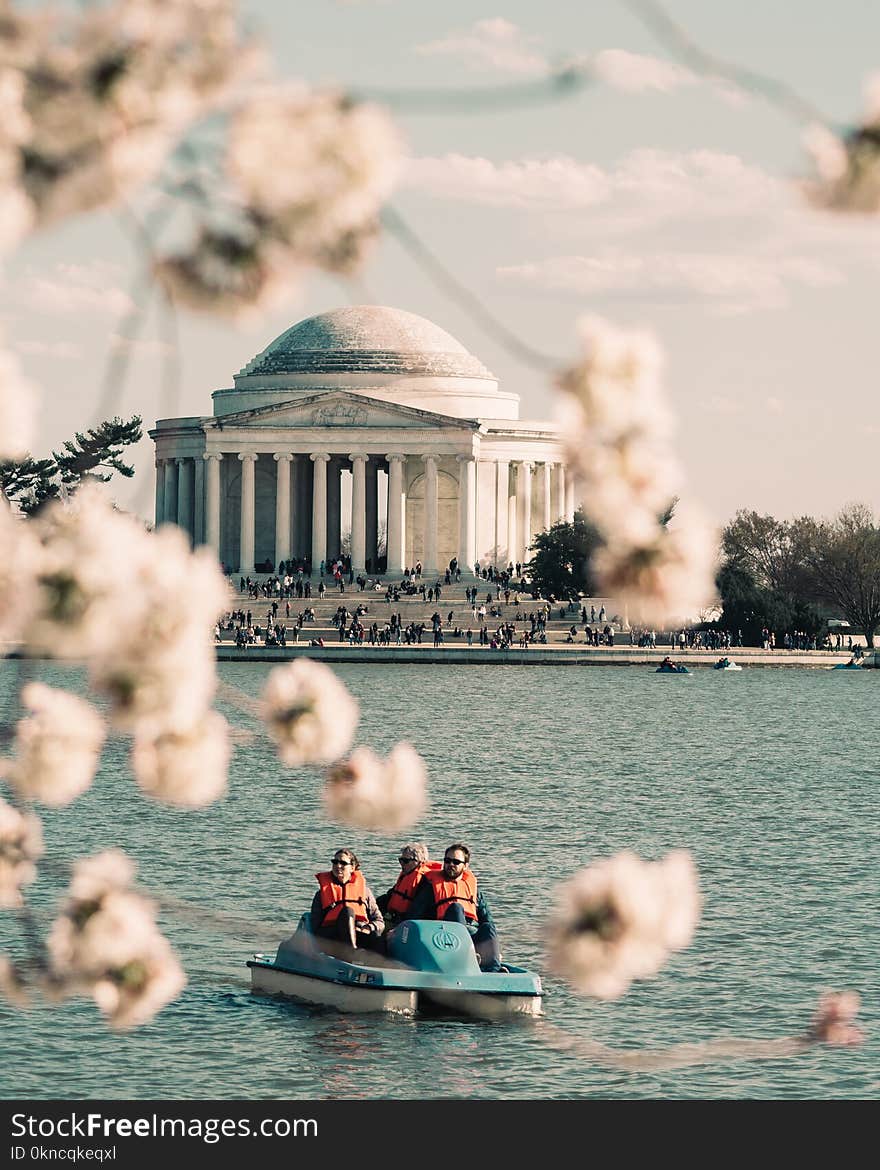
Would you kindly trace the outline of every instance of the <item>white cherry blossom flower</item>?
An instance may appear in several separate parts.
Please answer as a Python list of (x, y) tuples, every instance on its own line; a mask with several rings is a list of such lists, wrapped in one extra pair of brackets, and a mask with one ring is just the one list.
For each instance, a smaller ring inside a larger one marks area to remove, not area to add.
[(89, 703), (67, 692), (31, 681), (21, 691), (22, 704), (32, 713), (17, 723), (15, 741), (15, 758), (10, 771), (10, 783), (23, 796), (50, 805), (66, 805), (91, 786), (98, 765), (105, 736), (104, 720)]
[(672, 420), (663, 396), (661, 380), (662, 356), (656, 340), (647, 331), (624, 331), (593, 315), (579, 322), (583, 351), (580, 361), (560, 375), (559, 386), (563, 392), (560, 409), (568, 461), (582, 485), (585, 510), (604, 541), (595, 563), (598, 589), (637, 611), (643, 620), (659, 623), (674, 615), (689, 616), (714, 596), (714, 551), (709, 548), (706, 525), (694, 515), (689, 519), (680, 518), (676, 533), (666, 531), (660, 519), (680, 490), (681, 472), (671, 444)]
[(625, 545), (613, 539), (596, 553), (594, 568), (601, 593), (615, 597), (620, 604), (629, 608), (631, 618), (639, 624), (658, 625), (670, 617), (685, 619), (705, 608), (716, 595), (717, 541), (709, 525), (694, 509), (679, 511), (673, 527), (656, 526), (652, 542)]
[(123, 853), (113, 850), (77, 863), (62, 911), (53, 924), (47, 940), (50, 973), (57, 995), (91, 995), (114, 1027), (125, 1028), (144, 1023), (183, 989), (186, 978), (169, 944), (156, 927), (154, 904), (129, 888), (135, 867)]
[(134, 520), (114, 511), (97, 488), (85, 484), (70, 503), (53, 502), (37, 520), (29, 522), (40, 544), (34, 582), (34, 613), (26, 631), (28, 647), (38, 653), (61, 658), (87, 658), (102, 651), (111, 652), (119, 643), (120, 631), (127, 628), (126, 609), (132, 595), (119, 587), (130, 575), (132, 566), (144, 558), (137, 554), (147, 535)]
[(689, 944), (699, 917), (700, 900), (695, 869), (690, 854), (675, 850), (658, 862), (646, 862), (627, 851), (587, 866), (561, 887), (557, 903), (547, 925), (547, 957), (549, 967), (582, 994), (613, 1000), (623, 994), (634, 979), (647, 978), (660, 970), (671, 952)]
[(264, 717), (270, 733), (276, 742), (281, 759), (290, 767), (305, 764), (329, 764), (340, 758), (350, 747), (359, 719), (358, 704), (328, 666), (308, 658), (299, 658), (292, 662), (275, 668), (270, 672), (263, 694)]
[(817, 124), (809, 126), (802, 140), (816, 168), (816, 176), (801, 183), (801, 187), (808, 200), (819, 208), (846, 213), (877, 214), (880, 210), (880, 73), (868, 78), (865, 87), (866, 109), (861, 123), (846, 132), (836, 133), (827, 126)]
[(17, 908), (23, 904), (21, 887), (33, 881), (36, 875), (35, 863), (44, 853), (42, 827), (38, 818), (30, 814), (24, 814), (0, 798), (0, 908)]
[[(273, 235), (286, 241), (294, 256), (332, 269), (345, 268), (358, 259), (359, 240), (372, 236), (380, 208), (392, 190), (401, 160), (401, 140), (390, 118), (379, 106), (354, 102), (343, 93), (290, 87), (270, 89), (243, 103), (232, 119), (229, 132), (228, 168), (247, 204), (260, 218), (273, 224)], [(281, 157), (286, 165), (276, 165)]]
[(390, 192), (400, 164), (401, 143), (389, 116), (377, 106), (356, 102), (335, 91), (312, 92), (301, 86), (288, 86), (265, 89), (241, 102), (230, 121), (224, 175), (215, 185), (230, 184), (235, 207), (213, 208), (207, 192), (208, 212), (186, 246), (156, 259), (153, 274), (173, 299), (193, 309), (240, 318), (271, 307), (292, 294), (307, 268), (315, 266), (334, 272), (350, 272), (358, 266), (378, 234), (380, 207)]
[(141, 733), (135, 736), (132, 752), (132, 767), (138, 784), (149, 795), (165, 803), (186, 808), (199, 808), (208, 805), (226, 793), (230, 752), (228, 723), (218, 712), (211, 711), (198, 723), (183, 731), (167, 731), (155, 736)]
[(427, 806), (425, 766), (419, 755), (409, 744), (401, 743), (394, 748), (387, 759), (383, 760), (367, 747), (358, 747), (348, 759), (337, 764), (326, 773), (323, 794), (324, 805), (331, 819), (357, 828), (392, 832), (409, 828), (419, 820)]

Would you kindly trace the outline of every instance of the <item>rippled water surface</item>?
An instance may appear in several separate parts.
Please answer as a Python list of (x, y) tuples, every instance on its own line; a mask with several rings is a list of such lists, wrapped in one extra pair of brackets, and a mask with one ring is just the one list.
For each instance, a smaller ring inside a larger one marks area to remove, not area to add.
[[(69, 808), (44, 816), (51, 857), (63, 860), (118, 844), (137, 858), (141, 883), (230, 917), (223, 931), (167, 911), (161, 921), (190, 974), (186, 993), (146, 1027), (122, 1036), (109, 1033), (86, 1001), (19, 1014), (0, 1005), (0, 1098), (292, 1099), (422, 1097), (428, 1079), (453, 1098), (878, 1098), (878, 1075), (878, 853), (877, 713), (880, 672), (750, 669), (733, 675), (700, 670), (687, 677), (657, 676), (650, 668), (353, 666), (338, 669), (363, 706), (362, 741), (384, 750), (403, 737), (418, 746), (430, 768), (432, 808), (412, 836), (427, 839), (437, 856), (449, 840), (470, 842), (479, 879), (491, 898), (507, 958), (542, 971), (539, 919), (554, 883), (588, 860), (628, 847), (651, 859), (677, 846), (694, 852), (706, 905), (695, 941), (658, 976), (611, 1005), (578, 999), (553, 978), (546, 978), (545, 1021), (506, 1023), (348, 1016), (251, 996), (246, 961), (254, 950), (272, 950), (312, 899), (314, 876), (341, 843), (354, 846), (377, 893), (396, 877), (398, 838), (358, 835), (328, 825), (322, 817), (316, 776), (286, 774), (259, 733), (236, 747), (229, 796), (198, 814), (173, 811), (142, 799), (125, 768), (125, 741), (111, 743), (95, 788)], [(858, 1050), (815, 1049), (795, 1058), (711, 1065), (646, 1074), (599, 1067), (560, 1047), (555, 1029), (629, 1050), (725, 1036), (774, 1038), (803, 1029), (819, 993), (828, 986), (860, 989), (869, 1042)], [(256, 696), (270, 667), (230, 662), (219, 667), (225, 681)], [(41, 915), (51, 911), (59, 886), (43, 874), (32, 890)], [(21, 949), (14, 914), (0, 912), (0, 945), (12, 954)], [(77, 682), (77, 674), (44, 665), (35, 669), (47, 681)], [(0, 679), (7, 709), (16, 667), (4, 662)], [(243, 731), (253, 722), (224, 704), (223, 711)]]

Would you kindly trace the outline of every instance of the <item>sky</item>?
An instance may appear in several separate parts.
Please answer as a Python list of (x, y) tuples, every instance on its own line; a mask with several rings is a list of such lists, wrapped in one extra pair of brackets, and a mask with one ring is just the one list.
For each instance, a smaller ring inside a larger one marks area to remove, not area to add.
[[(755, 93), (693, 73), (637, 17), (625, 0), (481, 3), (473, 0), (311, 0), (307, 3), (253, 0), (241, 7), (252, 29), (266, 37), (279, 77), (344, 86), (366, 96), (393, 94), (408, 157), (392, 204), (446, 268), (507, 331), (563, 365), (577, 355), (577, 319), (587, 313), (655, 331), (666, 354), (665, 385), (677, 419), (676, 449), (687, 477), (683, 497), (698, 503), (719, 526), (743, 507), (778, 516), (827, 515), (856, 500), (880, 512), (880, 484), (874, 454), (880, 440), (875, 354), (880, 276), (880, 219), (842, 217), (810, 209), (797, 183), (810, 169), (803, 141), (807, 123)], [(302, 318), (350, 303), (382, 303), (424, 315), (452, 333), (520, 397), (522, 418), (553, 417), (553, 379), (527, 365), (420, 268), (394, 238), (384, 237), (356, 281), (309, 275), (291, 302), (240, 327), (182, 312), (174, 328), (152, 311), (130, 353), (126, 377), (106, 393), (108, 363), (138, 276), (140, 258), (116, 215), (96, 213), (32, 237), (5, 261), (0, 288), (0, 320), (28, 375), (44, 391), (37, 456), (111, 413), (141, 414), (147, 428), (160, 416), (211, 414), (211, 395), (283, 330)], [(880, 73), (880, 7), (869, 0), (741, 0), (734, 4), (669, 0), (664, 10), (705, 52), (783, 83), (841, 129), (858, 120), (871, 74)], [(572, 56), (589, 60), (599, 80), (574, 95), (517, 107), (505, 102), (492, 108), (459, 100), (470, 89), (521, 85)], [(119, 504), (153, 518), (153, 445), (147, 437), (134, 451), (136, 477), (113, 488)], [(420, 112), (412, 95), (426, 91), (449, 99)]]

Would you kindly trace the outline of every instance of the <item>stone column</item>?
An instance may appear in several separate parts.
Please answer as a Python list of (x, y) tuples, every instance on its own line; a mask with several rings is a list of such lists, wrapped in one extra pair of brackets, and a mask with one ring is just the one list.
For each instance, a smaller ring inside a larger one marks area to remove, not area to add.
[(203, 458), (194, 457), (194, 504), (193, 527), (193, 543), (200, 546), (205, 543), (205, 466)]
[(526, 460), (519, 464), (518, 477), (517, 509), (520, 523), (520, 534), (519, 549), (521, 558), (523, 562), (529, 559), (529, 546), (531, 542), (531, 480), (532, 464)]
[(365, 560), (370, 560), (370, 573), (375, 576), (378, 571), (377, 565), (378, 559), (378, 468), (375, 456), (366, 464), (366, 488), (365, 533), (366, 542), (365, 553)]
[(327, 553), (327, 465), (331, 456), (326, 453), (312, 453), (309, 458), (314, 462), (313, 479), (312, 544), (312, 571), (318, 573), (321, 561), (326, 561)]
[(326, 526), (326, 556), (332, 560), (341, 553), (341, 465), (338, 458), (331, 457), (328, 467), (327, 481)]
[(220, 549), (220, 462), (223, 458), (222, 453), (203, 453), (203, 462), (207, 463), (206, 488), (206, 524), (205, 541), (207, 545), (213, 549), (218, 558)]
[(496, 568), (500, 570), (506, 564), (508, 555), (508, 535), (507, 530), (508, 508), (509, 460), (497, 460), (496, 465), (495, 518), (494, 535), (494, 561)]
[(515, 564), (517, 560), (521, 560), (518, 548), (517, 512), (516, 499), (516, 476), (514, 467), (510, 479), (507, 514), (508, 518), (508, 557), (510, 562)]
[(438, 511), (437, 488), (437, 473), (438, 457), (434, 455), (426, 455), (422, 457), (425, 465), (425, 502), (424, 525), (424, 553), (423, 576), (436, 574), (438, 570), (437, 561), (437, 527)]
[(459, 566), (463, 572), (472, 572), (476, 557), (476, 464), (474, 455), (461, 455), (457, 457), (459, 465), (459, 549), (458, 554)]
[(164, 466), (164, 522), (169, 523), (177, 523), (177, 495), (178, 479), (176, 459), (166, 459)]
[(406, 456), (401, 454), (390, 454), (386, 456), (389, 466), (387, 520), (387, 574), (402, 574), (403, 568), (404, 509), (403, 502), (403, 474)]
[(575, 484), (573, 475), (569, 475), (566, 480), (565, 501), (565, 518), (568, 523), (573, 523), (576, 508), (575, 491)]
[(353, 570), (357, 575), (365, 570), (366, 524), (366, 471), (367, 455), (358, 453), (349, 454), (352, 465), (351, 535), (351, 561)]
[(552, 523), (552, 504), (551, 497), (552, 475), (552, 464), (548, 461), (544, 461), (542, 468), (542, 527), (545, 531), (550, 528)]
[(566, 519), (566, 475), (565, 466), (562, 462), (556, 465), (556, 500), (555, 515), (558, 520), (563, 521)]
[(239, 452), (238, 457), (242, 464), (241, 483), (240, 551), (239, 574), (247, 577), (254, 573), (255, 490), (254, 486), (255, 466), (258, 454), (250, 452)]
[(273, 457), (277, 464), (276, 493), (275, 556), (275, 565), (276, 573), (280, 561), (289, 559), (291, 551), (290, 544), (290, 469), (293, 456), (289, 453), (275, 453)]
[(189, 458), (177, 458), (178, 482), (177, 513), (177, 525), (192, 539), (193, 471), (193, 460)]
[(164, 502), (165, 492), (165, 475), (164, 460), (157, 458), (155, 464), (156, 477), (155, 494), (155, 526), (156, 528), (164, 522), (165, 518), (165, 506)]

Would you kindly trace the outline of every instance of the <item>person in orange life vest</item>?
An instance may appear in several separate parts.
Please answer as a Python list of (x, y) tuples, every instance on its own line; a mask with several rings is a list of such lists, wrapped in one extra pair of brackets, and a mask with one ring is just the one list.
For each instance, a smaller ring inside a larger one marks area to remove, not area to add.
[(439, 862), (429, 862), (429, 850), (425, 843), (407, 843), (401, 847), (398, 859), (401, 869), (400, 875), (395, 883), (386, 893), (379, 896), (377, 902), (386, 922), (386, 930), (413, 916), (411, 912), (413, 899), (425, 873), (431, 870), (438, 870), (442, 867)]
[(465, 925), (471, 935), (479, 963), (484, 972), (497, 972), (502, 970), (498, 936), (488, 903), (479, 888), (476, 876), (468, 867), (471, 852), (465, 844), (456, 843), (448, 846), (445, 851), (442, 869), (427, 872), (418, 888), (412, 905), (411, 918), (457, 921)]
[(314, 896), (310, 912), (313, 933), (321, 937), (348, 943), (353, 948), (381, 949), (379, 940), (384, 930), (384, 921), (373, 894), (367, 885), (357, 857), (351, 849), (336, 849), (329, 871), (315, 874), (320, 888)]

